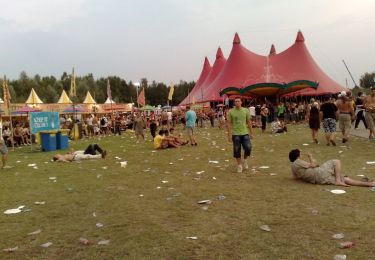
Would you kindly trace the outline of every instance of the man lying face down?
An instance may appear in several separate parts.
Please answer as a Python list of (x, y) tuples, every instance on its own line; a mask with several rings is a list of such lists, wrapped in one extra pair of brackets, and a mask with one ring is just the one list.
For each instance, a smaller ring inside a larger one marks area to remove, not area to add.
[(341, 174), (341, 161), (336, 159), (326, 161), (326, 162), (319, 166), (316, 161), (311, 154), (307, 154), (308, 161), (301, 159), (302, 155), (300, 150), (295, 149), (290, 151), (289, 155), (289, 159), (292, 164), (291, 165), (292, 173), (294, 178), (297, 179), (314, 184), (328, 184), (340, 186), (350, 186), (375, 187), (375, 182), (371, 181), (360, 181), (354, 180), (348, 177)]
[[(73, 151), (69, 153), (65, 154), (58, 154), (54, 155), (53, 160), (57, 162), (69, 162), (81, 160), (86, 159), (94, 159), (105, 158), (107, 154), (106, 150), (101, 149), (98, 144), (90, 144), (86, 149), (86, 150)], [(100, 154), (96, 154), (97, 151)]]

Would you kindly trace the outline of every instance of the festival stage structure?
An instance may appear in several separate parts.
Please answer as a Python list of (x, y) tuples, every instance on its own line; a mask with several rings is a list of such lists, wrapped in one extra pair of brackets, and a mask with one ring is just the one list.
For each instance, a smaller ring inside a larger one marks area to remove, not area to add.
[[(347, 89), (332, 79), (320, 68), (311, 55), (306, 46), (304, 37), (301, 31), (299, 31), (294, 44), (284, 51), (280, 53), (276, 53), (276, 49), (273, 44), (269, 54), (265, 56), (254, 53), (242, 45), (239, 35), (236, 33), (234, 37), (232, 49), (228, 58), (225, 62), (221, 61), (215, 72), (214, 79), (207, 80), (209, 74), (213, 75), (212, 72), (215, 65), (209, 70), (205, 62), (201, 74), (197, 83), (193, 89), (180, 105), (208, 102), (219, 102), (223, 100), (222, 95), (238, 95), (251, 97), (268, 96), (314, 96), (338, 93)], [(215, 63), (219, 60), (217, 54)], [(204, 81), (200, 79), (206, 77)]]

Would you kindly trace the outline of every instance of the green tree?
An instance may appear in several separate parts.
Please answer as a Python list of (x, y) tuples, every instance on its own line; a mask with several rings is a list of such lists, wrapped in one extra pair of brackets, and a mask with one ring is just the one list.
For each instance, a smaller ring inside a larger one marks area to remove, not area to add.
[(369, 88), (375, 84), (375, 72), (369, 73), (367, 72), (363, 74), (360, 79), (360, 86), (363, 88)]

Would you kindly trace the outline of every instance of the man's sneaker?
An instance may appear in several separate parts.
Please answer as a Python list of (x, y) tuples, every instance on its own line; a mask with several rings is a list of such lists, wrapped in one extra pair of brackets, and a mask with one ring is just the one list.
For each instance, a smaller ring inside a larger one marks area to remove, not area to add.
[(243, 169), (242, 165), (238, 165), (237, 168), (237, 173), (242, 173)]
[(101, 154), (103, 159), (106, 157), (107, 153), (107, 151), (105, 150), (103, 150), (102, 154)]
[(243, 160), (242, 164), (243, 168), (243, 169), (248, 170), (249, 168), (247, 160)]

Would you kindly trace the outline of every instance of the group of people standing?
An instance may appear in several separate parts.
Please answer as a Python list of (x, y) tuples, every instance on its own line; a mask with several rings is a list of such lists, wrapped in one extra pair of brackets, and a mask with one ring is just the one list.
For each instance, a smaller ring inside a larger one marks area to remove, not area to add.
[(321, 105), (318, 101), (312, 100), (308, 110), (307, 117), (312, 134), (312, 138), (315, 143), (318, 143), (318, 132), (322, 123), (325, 134), (325, 138), (327, 146), (331, 145), (336, 146), (335, 137), (337, 122), (340, 130), (342, 133), (342, 143), (345, 143), (349, 141), (349, 135), (352, 124), (355, 119), (355, 128), (357, 128), (360, 121), (362, 120), (365, 126), (369, 131), (369, 139), (374, 139), (375, 129), (374, 130), (375, 114), (375, 87), (372, 87), (370, 96), (362, 96), (362, 93), (358, 93), (358, 97), (354, 101), (350, 94), (351, 93), (342, 92), (336, 101), (328, 97), (324, 99)]

